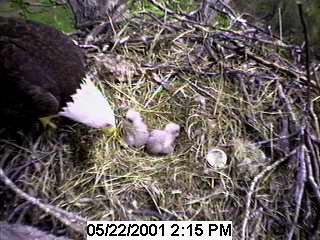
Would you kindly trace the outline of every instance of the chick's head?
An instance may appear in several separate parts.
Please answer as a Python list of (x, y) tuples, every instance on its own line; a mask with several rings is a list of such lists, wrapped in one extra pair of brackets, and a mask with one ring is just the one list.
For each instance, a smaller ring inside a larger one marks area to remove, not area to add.
[(172, 123), (168, 123), (165, 128), (165, 131), (169, 133), (174, 137), (175, 137), (179, 136), (180, 130), (180, 126), (178, 124), (174, 123), (170, 122)]
[(127, 121), (132, 124), (139, 122), (142, 122), (143, 120), (139, 112), (136, 111), (132, 109), (129, 109), (127, 113), (126, 114), (126, 118), (125, 116), (126, 121)]

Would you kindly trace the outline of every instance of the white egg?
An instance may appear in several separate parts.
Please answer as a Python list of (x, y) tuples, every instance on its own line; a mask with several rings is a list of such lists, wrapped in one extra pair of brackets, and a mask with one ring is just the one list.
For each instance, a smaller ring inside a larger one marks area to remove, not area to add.
[(227, 160), (227, 156), (225, 152), (221, 150), (216, 148), (213, 148), (209, 150), (207, 154), (206, 159), (208, 166), (215, 169), (220, 169), (226, 166)]

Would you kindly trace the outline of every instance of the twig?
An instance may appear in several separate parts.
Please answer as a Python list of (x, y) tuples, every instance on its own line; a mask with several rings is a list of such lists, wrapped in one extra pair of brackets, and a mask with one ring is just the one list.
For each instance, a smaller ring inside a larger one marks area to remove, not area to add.
[(316, 182), (315, 181), (313, 174), (312, 166), (311, 162), (310, 157), (308, 154), (305, 159), (307, 169), (307, 173), (308, 177), (307, 179), (309, 184), (310, 184), (312, 190), (317, 201), (318, 207), (320, 204), (320, 188)]
[(281, 84), (279, 84), (278, 88), (278, 92), (280, 99), (282, 99), (285, 105), (285, 108), (286, 112), (290, 114), (291, 119), (294, 123), (295, 124), (295, 128), (297, 129), (299, 128), (298, 126), (296, 114), (295, 114), (292, 106), (289, 99), (288, 98), (284, 93), (283, 88)]
[[(319, 138), (320, 140), (320, 126), (319, 124), (320, 122), (318, 117), (314, 110), (314, 102), (318, 100), (315, 99), (313, 100), (312, 100), (309, 107), (311, 108), (309, 110), (313, 119), (315, 131), (317, 138)], [(320, 95), (318, 98), (319, 101), (320, 97)]]
[(175, 14), (173, 11), (167, 8), (159, 3), (155, 0), (149, 0), (149, 2), (150, 2), (161, 10), (170, 14)]
[(250, 213), (250, 206), (252, 198), (252, 196), (255, 191), (256, 186), (260, 180), (261, 179), (269, 172), (273, 170), (288, 159), (291, 156), (297, 152), (295, 148), (289, 155), (288, 155), (281, 159), (280, 159), (267, 167), (257, 175), (254, 178), (250, 186), (249, 191), (247, 195), (246, 202), (244, 219), (243, 220), (241, 234), (241, 240), (245, 240), (246, 238), (246, 231), (249, 219)]
[(309, 99), (308, 104), (310, 104), (310, 97), (311, 91), (310, 86), (311, 88), (310, 70), (310, 66), (309, 47), (309, 41), (307, 29), (305, 21), (303, 15), (302, 7), (302, 3), (301, 2), (297, 2), (297, 4), (299, 12), (300, 20), (302, 25), (305, 42), (305, 53), (306, 55), (305, 64), (307, 76), (308, 86), (307, 92), (308, 90), (308, 97)]
[(280, 39), (282, 42), (283, 38), (283, 33), (282, 26), (283, 28), (282, 21), (282, 14), (281, 10), (282, 10), (279, 6), (278, 10), (279, 18), (279, 29)]
[(249, 51), (246, 51), (245, 54), (250, 58), (261, 64), (266, 65), (264, 66), (270, 67), (276, 70), (278, 70), (291, 76), (293, 76), (299, 78), (303, 80), (306, 80), (305, 75), (304, 73), (298, 70), (294, 69), (290, 69), (286, 67), (278, 65), (279, 64), (273, 63), (262, 58)]
[(297, 154), (298, 155), (299, 165), (297, 179), (298, 185), (297, 183), (296, 190), (296, 194), (295, 199), (296, 203), (294, 219), (287, 239), (290, 240), (292, 239), (296, 229), (300, 213), (302, 200), (305, 189), (306, 176), (306, 172), (305, 155), (306, 147), (303, 145)]
[(19, 196), (27, 201), (43, 210), (44, 212), (48, 213), (59, 220), (60, 221), (67, 226), (71, 228), (75, 231), (81, 234), (84, 234), (84, 229), (86, 225), (86, 219), (79, 216), (73, 213), (68, 212), (58, 207), (47, 204), (42, 203), (39, 199), (33, 197), (24, 192), (20, 189), (7, 177), (2, 168), (0, 168), (0, 180), (4, 182), (4, 184), (17, 194)]
[(314, 172), (314, 177), (317, 183), (320, 184), (320, 162), (319, 150), (318, 150), (316, 145), (312, 139), (310, 135), (312, 134), (307, 131), (306, 134), (306, 146), (308, 147), (308, 151), (309, 151), (312, 164)]

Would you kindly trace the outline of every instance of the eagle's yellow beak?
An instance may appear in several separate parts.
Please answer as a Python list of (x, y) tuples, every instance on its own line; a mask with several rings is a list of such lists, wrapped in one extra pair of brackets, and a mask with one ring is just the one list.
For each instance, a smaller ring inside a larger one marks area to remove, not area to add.
[(110, 128), (102, 128), (102, 130), (105, 134), (110, 136), (115, 134), (117, 132), (117, 128), (116, 127), (112, 127)]
[(57, 115), (52, 115), (50, 116), (39, 118), (39, 119), (45, 129), (48, 128), (57, 129), (57, 128), (56, 124), (51, 120), (57, 117)]

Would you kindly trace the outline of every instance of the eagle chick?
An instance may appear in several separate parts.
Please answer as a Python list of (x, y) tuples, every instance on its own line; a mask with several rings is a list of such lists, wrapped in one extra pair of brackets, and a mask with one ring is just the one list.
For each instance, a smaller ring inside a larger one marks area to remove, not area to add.
[(130, 108), (126, 114), (124, 128), (125, 134), (125, 138), (124, 136), (125, 141), (130, 147), (134, 147), (139, 148), (145, 145), (148, 139), (149, 135), (149, 133), (148, 128), (140, 114), (140, 113)]
[(164, 130), (160, 130), (158, 129), (154, 130), (151, 132), (146, 145), (146, 149), (149, 153), (157, 155), (164, 155), (171, 154), (174, 152), (175, 144), (175, 140), (179, 135), (180, 131), (180, 127), (178, 124), (170, 122), (165, 126)]

